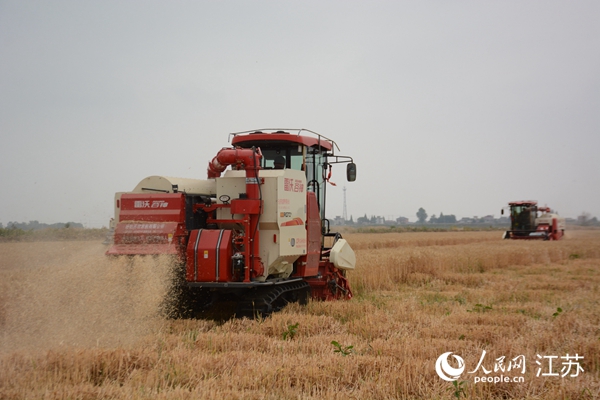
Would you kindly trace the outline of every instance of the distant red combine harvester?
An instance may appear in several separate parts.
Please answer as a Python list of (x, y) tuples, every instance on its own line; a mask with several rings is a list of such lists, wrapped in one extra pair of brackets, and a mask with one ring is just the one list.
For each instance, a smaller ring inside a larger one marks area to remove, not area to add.
[[(534, 239), (549, 240), (559, 240), (564, 236), (565, 226), (565, 219), (561, 218), (548, 207), (538, 207), (536, 201), (517, 201), (509, 203), (511, 226), (510, 230), (505, 232), (503, 236), (504, 239), (521, 239), (530, 240)], [(500, 211), (504, 215), (504, 208)]]

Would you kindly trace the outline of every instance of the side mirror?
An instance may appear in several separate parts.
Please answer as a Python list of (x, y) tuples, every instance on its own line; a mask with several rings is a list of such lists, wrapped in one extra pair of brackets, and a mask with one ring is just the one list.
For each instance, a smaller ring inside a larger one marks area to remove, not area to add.
[(504, 215), (504, 209), (501, 209), (501, 215)]
[(356, 164), (354, 163), (351, 163), (347, 164), (347, 181), (352, 182), (354, 182), (356, 179)]

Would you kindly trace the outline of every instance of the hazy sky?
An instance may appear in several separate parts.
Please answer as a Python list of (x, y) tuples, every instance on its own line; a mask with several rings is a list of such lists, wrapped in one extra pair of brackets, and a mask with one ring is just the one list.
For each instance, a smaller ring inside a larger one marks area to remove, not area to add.
[(534, 199), (555, 209), (563, 216), (575, 217), (585, 211), (600, 218), (600, 1), (250, 1), (0, 1), (0, 221), (81, 222), (88, 227), (106, 226), (112, 214), (114, 192), (132, 190), (145, 176), (158, 175), (205, 179), (207, 162), (228, 143), (228, 133), (261, 128), (307, 128), (336, 140), (343, 154), (353, 156), (358, 168), (357, 182), (347, 184), (343, 165), (334, 170), (328, 200), (330, 218), (343, 214), (343, 186), (347, 187), (347, 216), (380, 215), (390, 218), (404, 216), (415, 222), (419, 206), (431, 214), (453, 214), (460, 217), (495, 215), (511, 200)]

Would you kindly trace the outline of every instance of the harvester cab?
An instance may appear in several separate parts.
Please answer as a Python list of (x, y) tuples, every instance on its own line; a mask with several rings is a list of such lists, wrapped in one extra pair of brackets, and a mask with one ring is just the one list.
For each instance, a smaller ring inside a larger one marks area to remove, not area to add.
[(107, 252), (108, 256), (171, 254), (181, 266), (179, 292), (183, 293), (184, 315), (195, 315), (212, 306), (219, 307), (226, 299), (235, 304), (235, 314), (239, 316), (267, 315), (292, 301), (304, 302), (310, 297), (323, 300), (350, 299), (352, 294), (345, 272), (355, 268), (356, 257), (349, 244), (336, 232), (332, 232), (325, 213), (326, 193), (333, 164), (346, 164), (347, 181), (355, 181), (357, 168), (351, 157), (335, 154), (339, 149), (334, 141), (314, 132), (301, 129), (294, 133), (281, 130), (248, 131), (230, 134), (232, 147), (221, 149), (208, 165), (206, 181), (155, 176), (144, 178), (132, 192), (116, 193), (114, 242)]
[[(259, 148), (263, 154), (261, 168), (266, 170), (275, 169), (290, 169), (304, 172), (308, 192), (314, 193), (317, 201), (322, 225), (323, 236), (331, 236), (329, 221), (326, 217), (326, 198), (327, 184), (336, 185), (330, 181), (333, 164), (346, 163), (346, 181), (353, 182), (356, 178), (356, 166), (351, 157), (338, 155), (334, 152), (340, 149), (335, 142), (311, 131), (305, 130), (299, 130), (298, 134), (293, 134), (280, 130), (274, 130), (264, 131), (252, 131), (229, 134), (233, 137), (232, 144), (242, 148)], [(315, 136), (300, 135), (301, 133), (311, 134)]]
[[(549, 207), (538, 207), (536, 201), (527, 200), (529, 201), (520, 201), (510, 202), (508, 206), (510, 213), (510, 219), (511, 225), (510, 230), (505, 232), (503, 236), (504, 239), (529, 239), (558, 240), (564, 236), (565, 224), (564, 218), (560, 218), (557, 213), (553, 212)], [(500, 211), (504, 215), (504, 208)]]

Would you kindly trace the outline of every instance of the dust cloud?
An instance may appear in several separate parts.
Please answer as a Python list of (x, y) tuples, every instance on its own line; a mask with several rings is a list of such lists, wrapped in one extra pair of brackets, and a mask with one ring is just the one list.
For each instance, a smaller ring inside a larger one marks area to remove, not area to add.
[(79, 347), (111, 347), (132, 345), (145, 336), (161, 330), (165, 323), (165, 317), (162, 311), (171, 280), (173, 262), (165, 256), (127, 259), (111, 259), (104, 256), (105, 246), (94, 242), (55, 242), (51, 243), (0, 243), (0, 353), (29, 350), (33, 351), (46, 350), (64, 346)]

